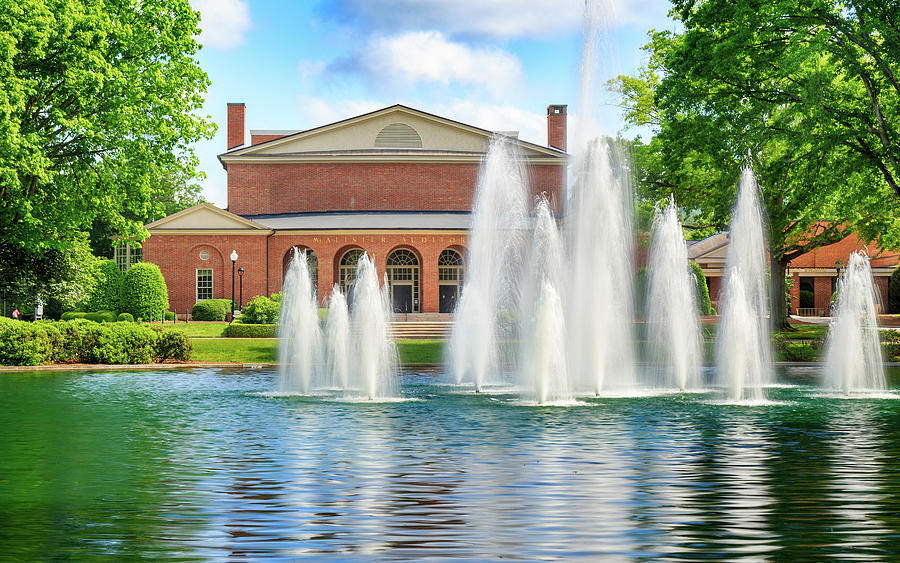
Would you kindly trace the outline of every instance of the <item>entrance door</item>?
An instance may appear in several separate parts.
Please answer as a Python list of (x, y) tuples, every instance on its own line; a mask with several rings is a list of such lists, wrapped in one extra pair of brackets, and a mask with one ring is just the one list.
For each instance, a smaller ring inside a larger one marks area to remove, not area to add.
[(451, 313), (455, 310), (458, 294), (458, 285), (439, 285), (439, 312), (444, 313)]
[(395, 284), (391, 286), (392, 288), (392, 305), (394, 313), (408, 313), (413, 312), (413, 306), (412, 299), (413, 289), (412, 285), (400, 284)]

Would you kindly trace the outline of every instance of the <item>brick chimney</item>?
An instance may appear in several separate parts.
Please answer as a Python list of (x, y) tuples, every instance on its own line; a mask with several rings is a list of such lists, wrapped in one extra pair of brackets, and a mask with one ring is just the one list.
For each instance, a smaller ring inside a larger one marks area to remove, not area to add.
[(566, 151), (567, 145), (567, 105), (549, 105), (547, 109), (547, 124), (548, 146), (564, 151)]
[(245, 103), (227, 103), (227, 150), (230, 150), (245, 143)]

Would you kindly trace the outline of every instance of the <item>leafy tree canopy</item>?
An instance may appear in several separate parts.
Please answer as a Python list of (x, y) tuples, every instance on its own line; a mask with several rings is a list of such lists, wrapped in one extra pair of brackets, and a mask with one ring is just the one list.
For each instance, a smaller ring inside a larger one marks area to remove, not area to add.
[(196, 41), (199, 17), (185, 0), (21, 0), (0, 5), (0, 234), (0, 255), (22, 255), (38, 261), (53, 252), (68, 252), (97, 223), (108, 232), (139, 241), (146, 236), (142, 223), (164, 215), (166, 202), (185, 193), (196, 199), (197, 160), (190, 145), (213, 134), (215, 125), (197, 113), (209, 80), (193, 57), (199, 47)]
[(687, 216), (687, 223), (725, 230), (729, 221), (741, 167), (750, 163), (757, 175), (768, 220), (773, 287), (773, 311), (784, 311), (780, 284), (786, 264), (807, 251), (836, 242), (853, 229), (864, 239), (889, 247), (900, 246), (900, 20), (900, 4), (866, 0), (848, 4), (831, 0), (753, 0), (736, 3), (728, 0), (674, 0), (672, 15), (684, 25), (683, 33), (651, 32), (647, 47), (650, 62), (633, 77), (620, 76), (613, 84), (623, 95), (630, 124), (651, 126), (655, 134), (649, 143), (635, 145), (639, 194), (659, 200), (673, 193)]

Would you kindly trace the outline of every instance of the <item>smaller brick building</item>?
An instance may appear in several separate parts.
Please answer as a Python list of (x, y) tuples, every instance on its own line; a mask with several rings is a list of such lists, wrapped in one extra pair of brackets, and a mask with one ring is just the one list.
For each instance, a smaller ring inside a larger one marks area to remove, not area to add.
[[(837, 287), (837, 280), (841, 270), (848, 263), (850, 254), (863, 249), (869, 256), (874, 280), (882, 302), (886, 307), (890, 277), (900, 260), (900, 254), (896, 251), (884, 251), (873, 244), (863, 245), (855, 235), (851, 234), (839, 242), (813, 250), (793, 260), (788, 266), (787, 273), (792, 279), (790, 311), (792, 315), (807, 316), (825, 316), (829, 314), (831, 297)], [(728, 233), (720, 233), (709, 238), (691, 243), (688, 249), (689, 257), (700, 265), (707, 279), (711, 299), (716, 309), (725, 271), (728, 243)]]
[[(347, 290), (355, 279), (356, 262), (363, 251), (374, 257), (380, 275), (387, 275), (395, 313), (436, 313), (453, 311), (464, 278), (468, 230), (481, 162), (495, 133), (400, 105), (304, 131), (252, 130), (247, 142), (244, 104), (228, 104), (227, 151), (218, 157), (228, 174), (228, 209), (202, 204), (146, 225), (151, 236), (143, 243), (143, 259), (159, 265), (167, 281), (171, 309), (188, 312), (198, 300), (231, 297), (232, 269), (243, 268), (243, 275), (234, 282), (243, 286), (243, 301), (282, 290), (283, 277), (295, 247), (306, 251), (323, 306), (336, 284)], [(522, 141), (513, 133), (506, 133), (518, 147), (533, 195), (544, 194), (559, 208), (564, 198), (566, 155), (566, 105), (548, 106), (548, 147)], [(232, 251), (237, 252), (238, 260), (231, 264)]]

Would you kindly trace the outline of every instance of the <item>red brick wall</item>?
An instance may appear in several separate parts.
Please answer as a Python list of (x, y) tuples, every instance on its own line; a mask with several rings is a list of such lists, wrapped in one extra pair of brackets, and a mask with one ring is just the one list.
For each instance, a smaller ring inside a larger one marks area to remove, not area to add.
[[(395, 163), (345, 163), (239, 164), (233, 163), (228, 166), (228, 210), (241, 215), (356, 210), (464, 211), (471, 210), (479, 172), (479, 164)], [(530, 166), (529, 172), (531, 193), (549, 192), (557, 205), (561, 205), (564, 167), (557, 165)]]
[(250, 144), (254, 145), (273, 140), (282, 138), (287, 135), (279, 134), (251, 134), (251, 140)]
[(229, 150), (245, 143), (245, 105), (242, 103), (229, 103), (227, 106), (227, 148)]
[(336, 234), (328, 232), (298, 235), (277, 233), (271, 237), (269, 255), (270, 292), (280, 291), (282, 286), (284, 256), (295, 246), (312, 250), (318, 258), (318, 292), (320, 303), (324, 306), (338, 277), (339, 262), (345, 251), (355, 248), (361, 248), (374, 258), (379, 277), (384, 278), (387, 256), (396, 248), (409, 248), (418, 256), (420, 263), (420, 297), (422, 301), (421, 312), (437, 312), (439, 308), (438, 295), (438, 257), (445, 248), (452, 248), (464, 254), (468, 236), (464, 233), (444, 234), (421, 231), (386, 233), (361, 231), (349, 234)]
[(832, 276), (817, 276), (813, 278), (814, 296), (814, 300), (815, 308), (821, 310), (825, 315), (829, 314), (832, 291)]
[[(143, 242), (143, 260), (157, 264), (165, 277), (169, 298), (169, 309), (180, 313), (190, 311), (196, 301), (196, 268), (213, 268), (213, 297), (231, 299), (232, 264), (229, 257), (233, 249), (240, 255), (235, 267), (243, 267), (245, 271), (243, 278), (243, 292), (244, 304), (255, 295), (266, 294), (266, 236), (214, 235), (153, 235)], [(234, 296), (237, 308), (239, 297), (239, 276), (235, 273)], [(205, 262), (199, 256), (202, 249), (210, 252), (210, 258)]]
[[(243, 280), (243, 302), (246, 303), (256, 295), (267, 295), (282, 290), (284, 257), (294, 245), (315, 251), (318, 261), (318, 292), (321, 304), (325, 304), (338, 277), (338, 263), (344, 252), (352, 248), (361, 248), (374, 257), (379, 276), (383, 279), (388, 254), (399, 247), (413, 250), (420, 259), (420, 296), (423, 312), (437, 312), (439, 307), (438, 296), (438, 257), (445, 248), (452, 248), (464, 254), (468, 236), (464, 233), (443, 234), (432, 232), (403, 232), (386, 234), (361, 232), (352, 234), (336, 234), (329, 232), (302, 235), (278, 234), (269, 237), (268, 266), (267, 271), (266, 236), (214, 235), (153, 235), (143, 243), (144, 260), (159, 265), (166, 280), (170, 307), (180, 313), (190, 310), (196, 301), (196, 268), (213, 268), (214, 297), (229, 299), (231, 295), (231, 264), (229, 256), (233, 249), (238, 252), (239, 258), (236, 265), (245, 269)], [(235, 275), (235, 302), (239, 306), (239, 278)], [(210, 251), (210, 260), (204, 261), (198, 257), (202, 250)]]

